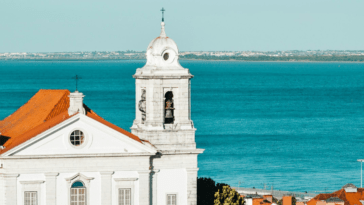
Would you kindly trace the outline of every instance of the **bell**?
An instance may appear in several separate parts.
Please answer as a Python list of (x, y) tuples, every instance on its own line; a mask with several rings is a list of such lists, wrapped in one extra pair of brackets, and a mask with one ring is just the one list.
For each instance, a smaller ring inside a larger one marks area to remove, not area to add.
[(173, 118), (172, 111), (173, 110), (167, 109), (166, 112), (165, 118)]

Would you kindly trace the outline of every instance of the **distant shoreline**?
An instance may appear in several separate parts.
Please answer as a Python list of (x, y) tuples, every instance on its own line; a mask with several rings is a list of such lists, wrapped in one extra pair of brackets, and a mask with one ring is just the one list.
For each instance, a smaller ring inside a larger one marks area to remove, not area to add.
[[(213, 61), (234, 62), (266, 62), (273, 63), (275, 62), (280, 63), (284, 62), (291, 63), (338, 63), (364, 63), (364, 61), (334, 61), (336, 60), (330, 61), (324, 61), (304, 60), (297, 60), (293, 61), (285, 60), (247, 60), (225, 59), (227, 60), (219, 59), (178, 59), (181, 61)], [(0, 63), (2, 61), (53, 61), (140, 61), (146, 61), (146, 59), (0, 59)]]

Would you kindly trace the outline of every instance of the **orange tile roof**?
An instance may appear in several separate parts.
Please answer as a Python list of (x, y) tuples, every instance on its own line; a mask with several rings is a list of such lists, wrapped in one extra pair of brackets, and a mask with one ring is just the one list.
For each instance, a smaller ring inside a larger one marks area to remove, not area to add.
[(29, 101), (12, 114), (0, 122), (0, 131), (2, 135), (9, 136), (16, 136), (20, 135), (29, 130), (41, 124), (46, 120), (58, 114), (63, 111), (67, 110), (66, 107), (68, 108), (69, 104), (69, 100), (64, 100), (71, 93), (67, 90), (39, 90)]
[(21, 135), (15, 137), (11, 137), (4, 145), (6, 149), (0, 150), (0, 154), (1, 154), (25, 142), (47, 130), (60, 123), (72, 117), (68, 115), (68, 111), (64, 111), (64, 112), (49, 120), (26, 132)]
[(332, 197), (337, 197), (344, 201), (344, 205), (359, 205), (363, 204), (359, 201), (362, 200), (364, 200), (364, 188), (359, 188), (358, 187), (357, 192), (346, 192), (345, 189), (341, 189), (335, 192), (328, 194), (319, 194), (308, 202), (307, 201), (307, 205), (316, 205), (316, 202), (322, 200), (326, 200)]
[[(0, 150), (0, 154), (1, 154), (23, 143), (54, 126), (70, 118), (68, 114), (69, 98), (70, 90), (39, 90), (30, 100), (11, 115), (0, 121), (0, 137), (10, 138), (3, 144), (6, 149)], [(86, 115), (91, 118), (121, 133), (141, 143), (143, 142), (138, 137), (115, 125), (103, 119), (85, 105)]]

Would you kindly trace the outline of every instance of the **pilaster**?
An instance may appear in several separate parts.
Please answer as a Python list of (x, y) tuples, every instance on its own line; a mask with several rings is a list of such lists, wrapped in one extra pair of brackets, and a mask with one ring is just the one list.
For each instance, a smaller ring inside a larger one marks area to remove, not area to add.
[(45, 173), (46, 181), (46, 205), (56, 205), (56, 196), (57, 180), (57, 176), (60, 174), (58, 173)]
[(151, 204), (150, 189), (150, 182), (151, 184), (150, 175), (150, 170), (141, 170), (143, 171), (138, 171), (139, 175), (139, 205), (149, 205)]
[(101, 178), (101, 200), (103, 203), (103, 205), (112, 205), (112, 174), (115, 172), (111, 171), (102, 171), (104, 172), (100, 172)]
[(198, 168), (194, 168), (192, 169), (186, 169), (187, 175), (187, 205), (196, 205), (197, 203), (197, 173), (199, 169)]
[(158, 173), (160, 172), (159, 168), (158, 170), (154, 170), (151, 172), (152, 180), (152, 201), (153, 201), (152, 205), (156, 205), (158, 204), (157, 199), (157, 189)]
[(17, 177), (20, 175), (18, 174), (13, 173), (11, 174), (4, 174), (5, 190), (5, 205), (16, 205), (17, 203)]

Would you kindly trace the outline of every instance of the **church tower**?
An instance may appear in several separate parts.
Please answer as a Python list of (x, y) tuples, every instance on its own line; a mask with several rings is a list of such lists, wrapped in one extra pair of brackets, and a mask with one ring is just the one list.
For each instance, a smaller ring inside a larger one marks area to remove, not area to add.
[(195, 130), (191, 117), (191, 78), (193, 78), (189, 70), (181, 66), (178, 59), (179, 51), (176, 43), (166, 35), (165, 28), (164, 18), (162, 18), (160, 35), (149, 43), (146, 54), (147, 61), (144, 67), (137, 69), (133, 76), (136, 80), (136, 116), (131, 129), (132, 133), (143, 139), (148, 140), (160, 150), (167, 150), (196, 149), (195, 138)]

